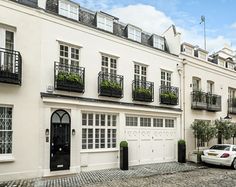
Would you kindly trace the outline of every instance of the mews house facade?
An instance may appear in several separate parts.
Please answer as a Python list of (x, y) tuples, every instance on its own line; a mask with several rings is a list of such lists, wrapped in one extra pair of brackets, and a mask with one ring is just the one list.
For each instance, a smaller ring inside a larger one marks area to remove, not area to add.
[(2, 0), (0, 4), (0, 135), (0, 180), (34, 177), (49, 176), (59, 172), (69, 173), (106, 168), (117, 168), (119, 164), (119, 142), (126, 139), (129, 144), (129, 165), (136, 165), (149, 163), (177, 161), (177, 140), (183, 137), (182, 117), (181, 76), (182, 61), (179, 57), (180, 49), (180, 36), (173, 25), (164, 32), (162, 36), (147, 33), (134, 25), (120, 23), (117, 18), (102, 12), (91, 12), (70, 1), (64, 0), (22, 0), (16, 1)]

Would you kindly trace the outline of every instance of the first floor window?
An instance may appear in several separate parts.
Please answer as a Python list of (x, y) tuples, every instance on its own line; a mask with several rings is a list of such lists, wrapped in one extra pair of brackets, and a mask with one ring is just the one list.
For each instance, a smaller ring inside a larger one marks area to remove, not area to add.
[(11, 154), (12, 152), (12, 108), (8, 107), (0, 107), (0, 154)]
[(165, 127), (168, 128), (174, 128), (174, 120), (172, 119), (165, 119)]
[(161, 73), (161, 84), (162, 86), (166, 86), (170, 87), (171, 85), (171, 72), (166, 71), (162, 70)]
[(89, 113), (83, 113), (82, 116), (82, 149), (99, 149), (112, 148), (116, 148), (117, 130), (117, 116), (113, 114), (109, 114)]

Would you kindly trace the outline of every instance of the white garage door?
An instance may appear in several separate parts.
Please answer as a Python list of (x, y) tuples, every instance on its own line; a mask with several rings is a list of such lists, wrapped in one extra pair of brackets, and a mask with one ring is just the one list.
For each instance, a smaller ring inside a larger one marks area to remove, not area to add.
[(132, 117), (126, 117), (127, 123), (126, 121), (125, 137), (129, 144), (129, 164), (132, 165), (147, 164), (152, 163), (165, 162), (176, 161), (176, 144), (177, 146), (175, 120), (171, 119), (142, 118)]

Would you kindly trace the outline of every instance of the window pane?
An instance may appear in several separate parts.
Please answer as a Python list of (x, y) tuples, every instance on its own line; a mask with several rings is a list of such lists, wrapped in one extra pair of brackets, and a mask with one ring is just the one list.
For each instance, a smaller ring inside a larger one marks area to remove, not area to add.
[(155, 118), (153, 120), (153, 127), (163, 127), (163, 119), (159, 119)]
[(105, 126), (105, 115), (103, 113), (101, 116), (101, 126)]
[(87, 114), (84, 114), (83, 112), (82, 117), (82, 124), (83, 126), (87, 125)]

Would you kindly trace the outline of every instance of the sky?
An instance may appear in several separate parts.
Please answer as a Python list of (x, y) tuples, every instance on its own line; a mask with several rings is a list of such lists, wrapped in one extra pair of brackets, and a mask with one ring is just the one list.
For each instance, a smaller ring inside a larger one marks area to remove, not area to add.
[(206, 22), (207, 50), (211, 52), (215, 52), (223, 48), (225, 44), (230, 44), (235, 51), (236, 49), (236, 14), (235, 10), (236, 4), (236, 0), (121, 0), (117, 1), (107, 0), (73, 0), (77, 2), (83, 7), (96, 11), (103, 11), (115, 16), (118, 17), (121, 22), (130, 23), (139, 27), (148, 32), (161, 35), (170, 25), (174, 24), (179, 32), (182, 34), (182, 42), (188, 42), (194, 45), (197, 45), (204, 49), (204, 39), (203, 24), (200, 24), (201, 16), (204, 15)]

